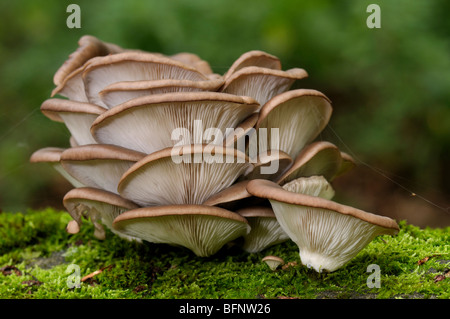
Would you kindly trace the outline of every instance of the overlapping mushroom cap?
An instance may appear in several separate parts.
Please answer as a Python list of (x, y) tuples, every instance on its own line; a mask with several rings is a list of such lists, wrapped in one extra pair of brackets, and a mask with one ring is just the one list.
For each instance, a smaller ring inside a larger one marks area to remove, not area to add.
[(302, 177), (294, 180), (282, 187), (274, 182), (263, 180), (253, 180), (248, 183), (247, 188), (250, 193), (256, 196), (269, 199), (281, 227), (299, 247), (301, 260), (304, 265), (314, 268), (318, 272), (327, 271), (332, 272), (341, 267), (360, 252), (372, 239), (379, 235), (395, 235), (399, 229), (397, 223), (390, 218), (377, 215), (331, 201), (334, 192), (329, 183), (321, 176), (313, 176), (308, 178)]
[(74, 219), (68, 226), (68, 231), (77, 232), (84, 217), (94, 222), (96, 238), (104, 238), (103, 225), (124, 238), (186, 247), (199, 256), (213, 255), (228, 242), (243, 236), (243, 250), (256, 252), (288, 239), (288, 232), (281, 228), (280, 218), (267, 199), (247, 190), (251, 180), (264, 178), (269, 182), (284, 185), (303, 176), (321, 175), (330, 181), (353, 166), (353, 160), (331, 143), (315, 140), (329, 121), (332, 111), (331, 102), (323, 93), (310, 89), (291, 89), (295, 82), (309, 76), (301, 67), (283, 70), (279, 58), (265, 52), (256, 50), (243, 53), (223, 75), (214, 73), (207, 61), (194, 54), (184, 52), (172, 55), (125, 49), (90, 36), (82, 36), (79, 47), (57, 71), (54, 77), (55, 88), (50, 98), (42, 103), (41, 110), (49, 119), (63, 123), (68, 128), (69, 139), (67, 148), (46, 147), (32, 154), (30, 162), (47, 162), (54, 166), (75, 187), (63, 198), (64, 205)]

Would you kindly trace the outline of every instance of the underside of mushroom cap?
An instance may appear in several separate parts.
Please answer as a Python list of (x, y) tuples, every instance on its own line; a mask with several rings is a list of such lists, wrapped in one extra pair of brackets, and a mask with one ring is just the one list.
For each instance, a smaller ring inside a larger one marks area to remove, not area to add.
[(144, 158), (145, 154), (112, 145), (95, 144), (69, 148), (62, 153), (60, 162), (64, 170), (85, 186), (106, 190), (117, 194), (117, 186), (120, 179), (124, 172), (141, 159)]
[(324, 176), (311, 176), (309, 177), (300, 177), (282, 185), (283, 189), (293, 193), (298, 193), (311, 196), (318, 197), (330, 200), (334, 197), (335, 193), (334, 189)]
[(256, 196), (269, 199), (277, 219), (284, 230), (300, 249), (300, 257), (303, 264), (313, 268), (318, 272), (325, 271), (331, 272), (337, 270), (350, 260), (378, 235), (395, 235), (399, 229), (397, 223), (391, 218), (380, 216), (322, 198), (298, 193), (294, 193), (284, 189), (279, 185), (273, 182), (265, 180), (252, 180), (247, 186), (247, 191)]
[(229, 94), (214, 92), (185, 92), (181, 93), (163, 94), (145, 96), (133, 99), (107, 111), (97, 118), (91, 127), (91, 131), (97, 142), (104, 144), (112, 144), (129, 148), (149, 154), (170, 146), (203, 143), (222, 144), (227, 135), (244, 120), (248, 118), (258, 107), (258, 103), (253, 99), (246, 97), (240, 97)]
[(300, 177), (319, 176), (324, 176), (327, 180), (331, 181), (338, 175), (346, 170), (343, 167), (343, 161), (342, 154), (338, 148), (332, 143), (324, 141), (318, 141), (305, 146), (294, 160), (292, 166), (279, 178), (275, 181), (280, 185), (291, 181)]
[(31, 155), (30, 159), (30, 163), (47, 163), (53, 167), (56, 171), (75, 187), (83, 187), (84, 185), (73, 177), (68, 172), (64, 170), (60, 163), (61, 155), (66, 149), (57, 147), (46, 147), (36, 151)]
[(257, 206), (251, 206), (236, 210), (236, 213), (247, 219), (250, 226), (250, 232), (242, 237), (245, 239), (242, 245), (242, 249), (250, 253), (254, 253), (259, 252), (269, 247), (283, 242), (289, 239), (289, 237), (279, 224), (271, 207)]
[(279, 58), (266, 52), (259, 50), (252, 50), (242, 54), (239, 58), (235, 60), (224, 76), (225, 80), (234, 73), (245, 67), (254, 66), (271, 69), (277, 70), (281, 70), (281, 62)]
[(147, 95), (158, 94), (182, 92), (214, 91), (216, 91), (223, 84), (223, 80), (219, 79), (214, 80), (200, 81), (184, 80), (170, 79), (168, 80), (129, 81), (115, 82), (105, 88), (99, 92), (99, 95), (104, 104), (111, 108), (135, 98)]
[(301, 68), (296, 68), (285, 71), (253, 66), (249, 66), (238, 70), (232, 74), (227, 78), (221, 91), (227, 93), (243, 96), (249, 96), (255, 99), (262, 106), (269, 100), (275, 96), (290, 89), (294, 82), (307, 77), (307, 72)]
[(178, 204), (202, 204), (211, 196), (230, 186), (242, 175), (254, 167), (245, 155), (237, 150), (220, 146), (202, 145), (201, 144), (166, 148), (148, 155), (125, 172), (119, 183), (118, 190), (121, 195), (143, 206), (148, 206)]
[(157, 54), (142, 52), (125, 52), (102, 57), (98, 57), (91, 59), (84, 69), (83, 74), (83, 78), (86, 94), (90, 102), (106, 107), (106, 106), (101, 100), (99, 93), (109, 85), (116, 82), (127, 81), (159, 80), (175, 79), (182, 80), (205, 81), (210, 79), (208, 77), (196, 69), (173, 59)]
[(227, 243), (237, 238), (246, 234), (249, 230), (249, 226), (246, 219), (234, 213), (224, 209), (212, 206), (196, 205), (170, 205), (168, 206), (144, 207), (126, 212), (117, 217), (114, 222), (113, 227), (117, 230), (128, 235), (138, 237), (150, 242), (167, 244), (186, 247), (199, 256), (204, 257), (213, 255)]
[(291, 166), (293, 161), (291, 157), (286, 153), (282, 151), (278, 150), (271, 150), (258, 154), (257, 161), (254, 165), (255, 167), (252, 172), (245, 176), (246, 179), (263, 179), (276, 180)]
[[(264, 128), (267, 129), (267, 138), (259, 140), (265, 144), (260, 146), (264, 150), (271, 150), (278, 149), (288, 154), (294, 159), (305, 146), (313, 141), (325, 127), (328, 123), (331, 116), (332, 110), (331, 104), (328, 98), (319, 91), (307, 89), (299, 89), (281, 93), (270, 100), (260, 109), (260, 115), (255, 127), (257, 131)], [(273, 134), (277, 134), (279, 136), (272, 137)]]
[(54, 76), (54, 81), (55, 85), (60, 85), (67, 76), (69, 74), (83, 65), (90, 59), (97, 56), (102, 56), (110, 54), (118, 53), (125, 50), (120, 47), (111, 43), (104, 42), (91, 35), (84, 35), (79, 39), (78, 46), (77, 50), (70, 54), (69, 57), (57, 71)]
[(91, 135), (90, 128), (95, 119), (101, 114), (105, 112), (105, 109), (99, 106), (93, 104), (68, 100), (64, 99), (52, 98), (43, 102), (40, 108), (43, 114), (52, 120), (55, 121), (64, 123), (78, 145), (95, 144), (97, 143)]
[(123, 198), (116, 194), (99, 189), (88, 187), (74, 188), (66, 194), (63, 200), (63, 203), (68, 212), (80, 227), (82, 222), (82, 217), (89, 218), (95, 227), (95, 237), (101, 239), (105, 239), (105, 233), (102, 225), (106, 226), (113, 232), (123, 238), (130, 240), (135, 240), (140, 241), (140, 239), (123, 234), (112, 228), (112, 224), (115, 218), (126, 211), (139, 208), (139, 206), (134, 203)]

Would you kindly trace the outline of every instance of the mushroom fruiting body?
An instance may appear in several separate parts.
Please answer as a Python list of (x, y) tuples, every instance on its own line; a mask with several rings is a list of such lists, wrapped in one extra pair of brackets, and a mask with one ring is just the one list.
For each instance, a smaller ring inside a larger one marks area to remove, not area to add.
[(262, 261), (266, 263), (272, 271), (275, 271), (279, 266), (284, 264), (284, 260), (282, 258), (275, 256), (270, 255), (263, 258)]
[[(265, 180), (252, 180), (247, 184), (247, 189), (252, 195), (269, 199), (277, 219), (284, 230), (299, 247), (300, 257), (303, 264), (314, 269), (318, 272), (326, 271), (331, 272), (337, 270), (349, 261), (371, 241), (378, 235), (393, 235), (397, 233), (399, 228), (395, 221), (387, 217), (377, 215), (331, 201), (317, 196), (307, 195), (308, 187), (305, 188), (305, 193), (297, 193), (286, 190), (276, 183)], [(324, 180), (323, 186), (327, 187), (328, 183)]]
[(239, 209), (235, 212), (247, 219), (250, 226), (250, 232), (243, 236), (244, 241), (241, 248), (250, 253), (254, 253), (259, 252), (269, 247), (283, 242), (289, 239), (289, 237), (286, 233), (280, 226), (271, 207), (256, 206)]
[(239, 215), (227, 210), (213, 206), (197, 205), (171, 205), (167, 206), (146, 207), (128, 211), (115, 218), (113, 226), (117, 231), (155, 243), (164, 243), (188, 248), (198, 256), (204, 257), (212, 255), (222, 248), (228, 242), (246, 234), (250, 229), (247, 220)]
[(106, 234), (104, 226), (121, 237), (187, 247), (199, 256), (210, 256), (230, 241), (244, 238), (243, 249), (251, 253), (291, 238), (299, 244), (302, 261), (318, 270), (335, 270), (378, 234), (397, 231), (395, 222), (329, 201), (334, 195), (333, 188), (322, 188), (321, 181), (301, 177), (320, 175), (329, 182), (355, 165), (351, 157), (330, 143), (315, 140), (328, 123), (332, 112), (331, 102), (323, 93), (310, 89), (291, 89), (294, 83), (308, 76), (304, 69), (295, 67), (284, 71), (278, 57), (259, 50), (248, 51), (236, 59), (224, 74), (215, 74), (207, 61), (192, 53), (185, 52), (169, 55), (126, 49), (90, 36), (83, 36), (79, 41), (79, 47), (57, 71), (53, 79), (55, 86), (50, 98), (42, 103), (41, 112), (50, 119), (65, 124), (70, 136), (68, 148), (44, 148), (35, 152), (30, 158), (30, 162), (47, 162), (72, 183), (73, 189), (66, 194), (63, 203), (73, 219), (66, 228), (71, 233), (79, 231), (82, 218), (89, 218), (94, 224), (96, 237), (103, 238)]

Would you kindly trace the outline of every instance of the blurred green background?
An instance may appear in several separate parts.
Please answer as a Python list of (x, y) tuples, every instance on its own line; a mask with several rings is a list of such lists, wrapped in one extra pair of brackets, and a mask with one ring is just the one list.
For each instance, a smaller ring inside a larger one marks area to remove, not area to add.
[[(359, 167), (336, 181), (335, 187), (340, 201), (377, 213), (407, 220), (420, 226), (450, 226), (449, 203), (450, 91), (450, 2), (446, 0), (387, 1), (333, 0), (308, 1), (288, 0), (226, 0), (66, 1), (56, 0), (38, 1), (30, 0), (8, 1), (2, 0), (0, 7), (0, 210), (24, 212), (27, 208), (62, 207), (62, 198), (71, 186), (51, 168), (43, 164), (29, 164), (28, 159), (35, 150), (48, 146), (68, 147), (69, 133), (62, 124), (53, 122), (40, 113), (40, 104), (49, 97), (53, 87), (53, 74), (77, 47), (77, 41), (82, 35), (89, 34), (124, 47), (172, 54), (183, 51), (193, 52), (209, 62), (216, 73), (224, 73), (237, 57), (247, 51), (257, 49), (279, 56), (284, 68), (301, 67), (309, 71), (309, 78), (298, 83), (299, 87), (316, 89), (326, 94), (334, 103), (332, 120), (321, 136), (357, 158)], [(81, 29), (69, 29), (66, 25), (67, 7), (72, 2), (81, 7)], [(368, 29), (366, 8), (372, 2), (381, 7), (381, 29)]]

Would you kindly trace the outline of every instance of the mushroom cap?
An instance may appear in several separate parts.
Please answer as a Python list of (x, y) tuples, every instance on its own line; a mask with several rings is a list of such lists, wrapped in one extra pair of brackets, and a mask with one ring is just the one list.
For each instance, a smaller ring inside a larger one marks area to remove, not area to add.
[(253, 167), (244, 154), (234, 149), (218, 146), (205, 145), (199, 144), (166, 148), (148, 155), (131, 167), (122, 177), (118, 186), (118, 190), (121, 195), (143, 206), (148, 206), (178, 204), (202, 204), (211, 196), (230, 186), (242, 175)]
[(255, 134), (254, 127), (259, 117), (259, 113), (255, 112), (245, 119), (234, 128), (227, 134), (225, 134), (224, 145), (228, 147), (233, 147), (237, 149), (242, 152), (246, 153), (249, 145), (249, 141)]
[(61, 67), (57, 70), (54, 76), (54, 81), (55, 85), (60, 85), (68, 75), (85, 64), (88, 60), (94, 57), (98, 56), (102, 56), (117, 53), (125, 50), (120, 47), (111, 43), (104, 42), (91, 35), (84, 35), (79, 39), (78, 44), (79, 46), (76, 51), (69, 55), (69, 59), (65, 61)]
[(258, 50), (252, 50), (242, 54), (239, 58), (235, 60), (224, 76), (225, 80), (234, 73), (245, 67), (254, 66), (260, 67), (277, 70), (281, 70), (281, 63), (279, 58), (266, 52)]
[(213, 72), (208, 62), (202, 59), (197, 55), (189, 52), (180, 52), (170, 56), (168, 56), (172, 59), (180, 62), (184, 64), (189, 65), (193, 67), (201, 72), (206, 75), (211, 75)]
[(295, 68), (285, 71), (253, 66), (249, 66), (240, 69), (227, 77), (224, 85), (221, 91), (241, 96), (249, 96), (255, 99), (262, 106), (269, 100), (279, 94), (288, 90), (296, 80), (302, 79), (307, 77), (307, 72), (304, 70), (299, 68)]
[(108, 107), (100, 100), (99, 92), (114, 82), (129, 81), (156, 80), (175, 79), (184, 80), (205, 81), (209, 79), (208, 77), (196, 69), (188, 65), (162, 55), (144, 52), (135, 52), (129, 51), (106, 56), (92, 58), (86, 65), (83, 72), (83, 78), (86, 94), (90, 102), (104, 107)]
[(257, 161), (254, 165), (255, 167), (252, 172), (245, 176), (246, 179), (263, 179), (276, 180), (291, 166), (293, 161), (289, 154), (279, 150), (271, 150), (259, 153)]
[(91, 130), (94, 137), (99, 143), (119, 145), (149, 154), (170, 146), (198, 143), (206, 143), (202, 140), (207, 138), (207, 131), (211, 129), (213, 134), (218, 133), (222, 134), (222, 140), (217, 135), (213, 138), (219, 138), (219, 142), (211, 141), (215, 144), (222, 144), (228, 128), (234, 128), (251, 115), (258, 107), (257, 101), (247, 97), (240, 97), (229, 94), (214, 92), (185, 92), (177, 93), (152, 95), (136, 98), (113, 108), (99, 116), (92, 125)]
[[(260, 137), (259, 142), (264, 142), (268, 145), (262, 147), (263, 150), (278, 149), (287, 153), (293, 158), (296, 158), (300, 151), (308, 144), (314, 140), (327, 124), (331, 116), (332, 110), (331, 104), (328, 98), (319, 91), (307, 89), (299, 89), (282, 93), (274, 97), (263, 106), (260, 111), (260, 115), (255, 127), (261, 137), (260, 128), (267, 128), (267, 140)], [(274, 141), (280, 145), (272, 145), (272, 129), (278, 130), (279, 138)]]
[(220, 205), (242, 200), (251, 196), (248, 192), (246, 188), (248, 180), (244, 180), (236, 183), (209, 197), (202, 205), (207, 205), (211, 206)]
[(270, 255), (268, 256), (266, 256), (261, 260), (266, 263), (272, 271), (276, 270), (278, 266), (284, 264), (284, 260), (281, 258), (276, 256)]
[(397, 233), (399, 228), (396, 222), (390, 218), (370, 213), (322, 198), (298, 193), (289, 192), (276, 183), (265, 180), (252, 180), (247, 184), (247, 189), (251, 195), (269, 199), (277, 219), (284, 230), (300, 249), (300, 257), (303, 264), (313, 268), (319, 272), (326, 270), (330, 272), (337, 270), (350, 260), (374, 238), (379, 235), (393, 235)]
[(111, 108), (135, 98), (147, 95), (168, 93), (181, 92), (212, 91), (216, 91), (224, 83), (221, 79), (202, 81), (169, 79), (165, 80), (132, 81), (114, 82), (99, 92), (99, 96), (104, 104)]
[(76, 223), (78, 224), (78, 228), (71, 226), (67, 230), (77, 231), (81, 225), (81, 218), (83, 217), (90, 218), (96, 229), (95, 234), (99, 239), (104, 239), (105, 234), (101, 226), (100, 222), (108, 227), (113, 232), (121, 237), (129, 240), (133, 239), (134, 240), (140, 241), (140, 239), (125, 235), (112, 228), (112, 224), (115, 218), (126, 211), (138, 208), (140, 207), (132, 202), (123, 198), (116, 194), (99, 189), (88, 187), (71, 189), (65, 196), (63, 200), (63, 204)]
[(54, 97), (56, 95), (60, 95), (69, 99), (69, 100), (81, 102), (89, 102), (89, 101), (86, 95), (84, 84), (82, 77), (82, 73), (84, 69), (84, 65), (76, 69), (65, 77), (61, 83), (55, 88), (53, 90), (50, 97)]
[(97, 143), (91, 135), (90, 128), (95, 119), (101, 114), (105, 112), (105, 109), (97, 105), (87, 103), (68, 100), (64, 99), (52, 98), (43, 102), (40, 108), (43, 114), (52, 120), (55, 121), (64, 123), (68, 129), (78, 145), (95, 144)]
[(117, 186), (120, 179), (123, 174), (127, 170), (134, 164), (145, 156), (145, 154), (112, 145), (94, 144), (69, 148), (62, 153), (60, 162), (64, 170), (85, 186), (106, 190), (117, 194)]
[(214, 254), (219, 250), (227, 243), (245, 234), (249, 231), (249, 226), (246, 219), (230, 211), (220, 208), (212, 206), (196, 205), (171, 205), (167, 206), (145, 207), (132, 210), (126, 212), (117, 217), (112, 226), (117, 230), (128, 235), (138, 237), (150, 242), (167, 244), (186, 247), (199, 256), (206, 257)]
[(53, 168), (69, 182), (75, 187), (83, 187), (84, 185), (73, 177), (67, 172), (63, 169), (60, 163), (61, 155), (66, 149), (57, 147), (46, 147), (36, 151), (31, 155), (30, 159), (30, 163), (42, 163), (42, 162), (50, 164)]
[(45, 162), (50, 163), (59, 163), (62, 152), (66, 150), (65, 148), (55, 147), (46, 147), (33, 152), (33, 153), (30, 157), (30, 162), (33, 163)]
[(252, 207), (247, 207), (236, 210), (237, 213), (247, 219), (251, 229), (249, 233), (243, 236), (244, 240), (241, 248), (247, 252), (252, 253), (259, 252), (269, 247), (283, 242), (289, 239), (289, 237), (279, 224), (271, 207), (257, 206), (250, 206)]
[(306, 195), (328, 199), (334, 198), (335, 192), (333, 188), (323, 176), (311, 176), (306, 178), (302, 177), (292, 180), (286, 184), (282, 185), (282, 188), (290, 192), (294, 193), (298, 193)]
[(343, 173), (345, 169), (342, 168), (343, 164), (342, 154), (338, 148), (332, 143), (324, 141), (317, 141), (319, 142), (314, 142), (304, 147), (295, 159), (287, 171), (279, 178), (275, 181), (280, 185), (291, 181), (300, 177), (307, 177), (316, 175), (323, 176), (328, 180), (333, 180), (341, 172)]

